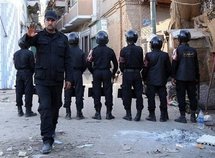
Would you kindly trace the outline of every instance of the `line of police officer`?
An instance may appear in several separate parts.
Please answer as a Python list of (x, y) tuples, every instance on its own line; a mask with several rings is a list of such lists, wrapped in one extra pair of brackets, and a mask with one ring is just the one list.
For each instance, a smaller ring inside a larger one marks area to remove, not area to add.
[[(199, 80), (199, 75), (198, 60), (196, 50), (187, 44), (191, 37), (189, 31), (185, 30), (181, 30), (178, 36), (179, 44), (178, 48), (174, 50), (174, 55), (172, 61), (172, 66), (171, 64), (168, 53), (161, 51), (163, 41), (156, 35), (150, 42), (151, 52), (146, 53), (144, 60), (143, 51), (141, 47), (134, 44), (137, 42), (138, 36), (134, 30), (129, 30), (126, 35), (127, 46), (121, 49), (119, 60), (119, 68), (123, 75), (122, 80), (122, 98), (124, 107), (126, 111), (126, 115), (122, 118), (129, 121), (132, 121), (131, 106), (133, 92), (136, 99), (136, 107), (137, 111), (134, 121), (140, 121), (143, 107), (143, 80), (147, 87), (146, 92), (148, 103), (149, 116), (145, 119), (151, 121), (156, 121), (155, 110), (156, 107), (155, 102), (155, 94), (157, 93), (160, 99), (160, 109), (161, 113), (160, 118), (160, 122), (165, 122), (169, 119), (167, 105), (167, 93), (166, 84), (169, 78), (173, 77), (173, 83), (176, 84), (177, 96), (179, 104), (180, 117), (174, 120), (177, 122), (186, 123), (185, 110), (185, 96), (187, 91), (191, 106), (191, 122), (196, 122), (195, 112), (197, 108), (196, 89), (196, 85)], [(93, 92), (94, 106), (97, 113), (91, 118), (101, 120), (101, 109), (102, 105), (100, 100), (103, 94), (105, 97), (105, 104), (107, 108), (106, 119), (110, 120), (116, 118), (112, 115), (113, 103), (112, 89), (113, 87), (113, 79), (117, 71), (118, 65), (114, 51), (107, 46), (108, 41), (108, 34), (104, 31), (100, 31), (97, 33), (96, 40), (98, 46), (92, 49), (87, 58), (87, 66), (93, 77)], [(85, 69), (85, 64), (82, 57), (79, 64), (79, 66), (82, 63)], [(74, 85), (79, 87), (77, 89), (82, 89), (84, 85)], [(110, 72), (111, 62), (113, 66), (113, 70)], [(69, 40), (70, 42), (70, 37), (73, 33), (69, 34)], [(74, 54), (74, 60), (78, 60)], [(76, 100), (76, 105), (78, 110), (78, 105)], [(83, 108), (83, 103), (81, 103), (81, 108)], [(83, 52), (79, 55), (83, 54)]]
[[(172, 64), (172, 71), (169, 57), (166, 52), (161, 51), (163, 41), (156, 36), (150, 42), (152, 51), (147, 53), (144, 60), (142, 48), (135, 45), (138, 38), (137, 33), (133, 30), (129, 30), (126, 35), (127, 46), (121, 49), (119, 60), (119, 66), (120, 70), (123, 74), (122, 85), (123, 92), (122, 99), (126, 114), (123, 119), (131, 121), (132, 119), (131, 109), (132, 89), (135, 92), (137, 113), (134, 119), (136, 121), (140, 121), (143, 107), (143, 97), (142, 99), (143, 86), (142, 81), (144, 81), (147, 86), (146, 94), (148, 99), (148, 104), (149, 116), (145, 119), (151, 121), (156, 121), (155, 110), (155, 95), (157, 92), (160, 99), (160, 108), (161, 114), (160, 121), (164, 122), (168, 120), (167, 100), (166, 97), (167, 95), (166, 84), (171, 74), (176, 84), (177, 96), (179, 104), (179, 108), (181, 116), (174, 121), (185, 123), (187, 122), (185, 115), (185, 101), (186, 89), (190, 100), (191, 116), (191, 122), (196, 122), (195, 112), (197, 108), (196, 89), (196, 84), (199, 79), (199, 75), (198, 60), (196, 50), (190, 47), (187, 43), (190, 39), (190, 33), (183, 29), (178, 36), (180, 44), (174, 52)], [(118, 68), (118, 63), (114, 51), (105, 45), (108, 43), (108, 35), (104, 30), (97, 33), (96, 42), (99, 45), (92, 49), (86, 60), (85, 54), (79, 47), (79, 38), (78, 34), (73, 32), (69, 34), (68, 39), (70, 46), (70, 53), (72, 60), (74, 87), (64, 91), (64, 106), (66, 109), (66, 119), (71, 119), (71, 97), (76, 96), (77, 119), (85, 119), (82, 112), (83, 104), (84, 89), (82, 76), (87, 67), (93, 75), (93, 92), (94, 104), (96, 112), (94, 117), (92, 118), (100, 120), (101, 118), (101, 110), (102, 104), (100, 100), (103, 92), (106, 100), (105, 104), (107, 109), (106, 119), (112, 119), (116, 118), (112, 115), (113, 103), (112, 89), (113, 87), (113, 79)], [(20, 40), (19, 45), (21, 49), (14, 54), (14, 63), (17, 70), (16, 87), (16, 96), (18, 111), (18, 115), (21, 116), (24, 114), (22, 108), (22, 96), (25, 92), (26, 117), (37, 115), (31, 111), (32, 104), (33, 86), (32, 76), (34, 71), (34, 59), (33, 54), (22, 40)], [(113, 65), (113, 72), (110, 71), (112, 61)]]

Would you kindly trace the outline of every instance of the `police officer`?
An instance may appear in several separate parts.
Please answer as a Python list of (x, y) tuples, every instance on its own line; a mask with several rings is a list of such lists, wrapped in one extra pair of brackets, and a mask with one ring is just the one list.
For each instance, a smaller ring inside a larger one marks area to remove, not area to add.
[(44, 22), (45, 26), (44, 30), (36, 32), (36, 28), (33, 24), (29, 27), (27, 32), (22, 38), (27, 45), (35, 46), (37, 50), (36, 54), (35, 73), (35, 78), (36, 90), (39, 97), (39, 106), (38, 110), (40, 114), (41, 124), (41, 133), (43, 141), (43, 146), (41, 151), (43, 154), (47, 154), (51, 152), (54, 139), (55, 131), (58, 119), (59, 114), (59, 110), (62, 105), (62, 91), (64, 80), (65, 80), (64, 88), (68, 90), (71, 86), (72, 78), (71, 61), (71, 57), (69, 52), (69, 48), (68, 39), (64, 34), (60, 32), (56, 29), (57, 21), (57, 15), (54, 11), (48, 10), (45, 14)]
[(143, 107), (143, 97), (142, 99), (143, 87), (142, 80), (140, 72), (142, 70), (143, 66), (143, 51), (141, 47), (140, 46), (136, 46), (135, 43), (136, 43), (138, 38), (138, 34), (134, 30), (130, 30), (124, 35), (126, 36), (126, 40), (128, 45), (121, 50), (120, 55), (119, 61), (120, 65), (120, 69), (123, 74), (122, 89), (122, 94), (123, 104), (126, 111), (126, 115), (122, 118), (130, 121), (132, 120), (131, 110), (132, 92), (132, 88), (133, 86), (135, 92), (136, 98), (136, 106), (137, 112), (136, 116), (134, 120), (136, 121), (140, 121)]
[(32, 113), (32, 108), (33, 88), (33, 78), (32, 78), (34, 71), (35, 63), (34, 59), (34, 55), (32, 51), (28, 50), (29, 46), (25, 44), (23, 40), (19, 40), (18, 43), (18, 44), (21, 49), (15, 52), (13, 60), (14, 60), (14, 64), (17, 71), (16, 78), (16, 105), (18, 109), (18, 116), (20, 116), (20, 117), (24, 115), (22, 108), (23, 103), (22, 96), (23, 98), (23, 94), (25, 94), (25, 103), (26, 111), (25, 116), (27, 117), (36, 116), (37, 114), (33, 112)]
[(147, 86), (146, 92), (148, 100), (148, 104), (149, 116), (145, 119), (151, 121), (156, 121), (155, 110), (156, 106), (155, 105), (155, 95), (157, 92), (160, 100), (160, 109), (161, 113), (160, 120), (162, 122), (164, 122), (168, 120), (167, 104), (167, 96), (166, 85), (168, 78), (171, 74), (171, 65), (168, 53), (161, 51), (161, 48), (163, 43), (161, 39), (156, 36), (151, 39), (150, 44), (151, 48), (151, 52), (146, 53), (144, 63), (143, 79), (145, 82)]
[(173, 53), (172, 68), (174, 81), (176, 84), (176, 92), (179, 105), (180, 117), (174, 120), (177, 122), (183, 123), (187, 123), (186, 116), (185, 118), (185, 114), (186, 108), (185, 110), (186, 104), (185, 99), (186, 93), (186, 91), (190, 102), (191, 116), (190, 118), (191, 122), (195, 123), (196, 121), (195, 111), (197, 110), (197, 106), (196, 85), (198, 83), (200, 75), (199, 74), (199, 68), (197, 54), (197, 50), (189, 46), (188, 41), (190, 40), (191, 36), (190, 32), (187, 30), (181, 30), (178, 36), (179, 44), (179, 46), (175, 49)]
[(70, 109), (71, 103), (71, 98), (73, 93), (75, 93), (72, 91), (75, 91), (76, 102), (77, 116), (76, 118), (79, 119), (84, 119), (84, 117), (82, 112), (83, 106), (83, 102), (84, 90), (82, 74), (86, 69), (86, 62), (85, 53), (80, 49), (78, 45), (79, 43), (79, 37), (77, 33), (73, 32), (69, 34), (68, 39), (70, 46), (70, 54), (72, 58), (72, 63), (74, 84), (75, 88), (74, 89), (72, 88), (64, 91), (64, 106), (66, 109), (66, 119), (71, 119), (71, 107)]
[[(114, 51), (110, 48), (105, 45), (109, 42), (108, 35), (105, 31), (99, 31), (96, 36), (96, 43), (99, 45), (92, 49), (92, 50), (88, 57), (88, 69), (92, 72), (93, 76), (93, 90), (94, 106), (96, 111), (95, 115), (91, 118), (100, 120), (101, 119), (101, 115), (100, 113), (102, 105), (101, 102), (102, 88), (103, 86), (105, 98), (105, 103), (107, 110), (106, 115), (106, 119), (110, 120), (115, 118), (112, 114), (113, 99), (112, 92), (112, 79), (113, 79), (118, 68), (118, 63)], [(111, 66), (111, 62), (113, 64), (113, 68), (112, 73), (110, 70)]]

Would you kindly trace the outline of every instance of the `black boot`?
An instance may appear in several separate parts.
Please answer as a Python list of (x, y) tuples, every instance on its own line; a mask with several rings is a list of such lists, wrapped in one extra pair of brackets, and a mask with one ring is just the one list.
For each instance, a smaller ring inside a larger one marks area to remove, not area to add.
[(77, 117), (76, 115), (77, 120), (80, 120), (85, 118), (83, 115), (82, 111), (80, 110), (77, 111)]
[(65, 119), (69, 120), (73, 119), (71, 117), (71, 111), (70, 107), (68, 108), (66, 108), (66, 114)]
[(107, 120), (110, 120), (116, 118), (112, 115), (111, 110), (107, 110), (106, 117)]
[(43, 154), (49, 154), (50, 153), (52, 149), (52, 145), (49, 143), (44, 143), (42, 147), (41, 152)]
[(134, 121), (140, 121), (142, 112), (142, 110), (138, 110), (136, 115), (134, 119)]
[(167, 110), (161, 110), (161, 113), (160, 122), (167, 122), (165, 121), (169, 120), (168, 114)]
[(92, 118), (94, 119), (101, 120), (101, 117), (100, 110), (96, 110), (96, 112), (94, 116)]
[(190, 119), (192, 123), (196, 123), (196, 118), (195, 111), (191, 111), (191, 114)]
[(133, 120), (132, 119), (131, 110), (126, 110), (126, 115), (122, 118), (129, 121)]
[(147, 120), (156, 122), (156, 120), (155, 111), (149, 111), (149, 116), (145, 119)]
[(31, 108), (26, 108), (25, 118), (26, 117), (32, 117), (38, 115), (32, 111)]
[(187, 123), (186, 117), (185, 116), (185, 112), (180, 112), (180, 118), (179, 116), (176, 120), (175, 118), (175, 122), (183, 123)]
[(18, 116), (20, 117), (24, 115), (22, 108), (22, 106), (17, 106), (18, 108)]

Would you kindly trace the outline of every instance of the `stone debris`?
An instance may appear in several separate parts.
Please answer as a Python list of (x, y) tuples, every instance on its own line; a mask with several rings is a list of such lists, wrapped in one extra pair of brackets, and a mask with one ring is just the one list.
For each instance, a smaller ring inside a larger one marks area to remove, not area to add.
[(130, 151), (131, 150), (131, 146), (129, 146), (126, 144), (123, 145), (123, 150), (126, 151)]
[(32, 155), (32, 158), (54, 158), (52, 156), (46, 155), (42, 155), (38, 154), (40, 155)]
[(28, 151), (32, 151), (33, 149), (30, 145), (27, 149)]
[(54, 143), (59, 145), (62, 144), (64, 143), (58, 140), (55, 140)]
[(98, 155), (105, 155), (105, 153), (98, 151), (95, 153)]
[(76, 147), (80, 149), (81, 148), (88, 147), (92, 147), (94, 145), (92, 144), (83, 144), (85, 145), (80, 145)]
[(213, 121), (213, 119), (211, 115), (204, 115), (204, 121), (207, 122)]
[(215, 146), (215, 136), (209, 135), (205, 135), (201, 136), (198, 140), (197, 138), (197, 143), (209, 145)]
[(168, 153), (178, 153), (179, 151), (179, 149), (175, 148), (177, 149), (173, 149), (167, 148), (164, 150)]
[(5, 155), (4, 154), (1, 150), (0, 155), (1, 156)]
[(19, 151), (18, 156), (19, 157), (26, 157), (27, 153), (28, 152), (23, 151)]
[(158, 149), (152, 152), (154, 154), (161, 154), (162, 152)]
[(7, 148), (6, 152), (7, 151), (12, 151), (13, 149), (12, 145), (11, 147)]

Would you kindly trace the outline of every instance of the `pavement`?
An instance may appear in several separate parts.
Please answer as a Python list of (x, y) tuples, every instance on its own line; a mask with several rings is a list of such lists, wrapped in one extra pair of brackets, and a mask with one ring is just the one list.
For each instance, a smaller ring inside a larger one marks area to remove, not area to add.
[[(105, 120), (106, 109), (104, 105), (104, 98), (102, 98), (102, 120), (95, 120), (91, 118), (95, 113), (93, 103), (93, 99), (87, 97), (87, 93), (85, 90), (83, 115), (87, 118), (83, 120), (75, 120), (76, 112), (73, 98), (72, 109), (72, 120), (67, 120), (64, 118), (65, 114), (65, 109), (61, 107), (60, 112), (59, 120), (56, 131), (56, 136), (53, 151), (48, 155), (42, 155), (40, 151), (42, 143), (40, 133), (40, 119), (39, 114), (35, 117), (28, 118), (24, 117), (18, 117), (15, 105), (15, 90), (0, 90), (0, 157), (9, 158), (23, 157), (28, 158), (98, 158), (159, 158), (163, 157), (168, 158), (215, 158), (215, 146), (206, 144), (197, 144), (196, 141), (201, 137), (206, 134), (210, 136), (215, 136), (214, 126), (207, 126), (203, 129), (199, 129), (197, 124), (191, 123), (189, 119), (190, 115), (187, 115), (188, 122), (187, 124), (183, 124), (175, 122), (174, 119), (179, 116), (178, 107), (169, 106), (169, 114), (170, 120), (166, 122), (154, 122), (146, 121), (145, 118), (148, 114), (147, 107), (147, 99), (144, 95), (144, 108), (141, 121), (137, 122), (133, 121), (128, 121), (121, 119), (125, 114), (121, 99), (116, 97), (117, 90), (120, 86), (120, 81), (114, 84), (113, 97), (114, 95), (114, 105), (113, 114), (116, 118), (113, 120)], [(38, 104), (38, 99), (37, 95), (34, 95), (33, 111), (37, 112)], [(91, 82), (89, 77), (86, 77), (84, 81), (86, 88), (91, 87)], [(136, 116), (135, 101), (134, 99), (132, 102), (132, 116)], [(160, 115), (159, 106), (157, 106), (156, 111), (157, 120), (159, 120)], [(213, 111), (209, 114), (211, 114), (214, 122), (215, 119), (215, 115)], [(157, 105), (159, 105), (158, 98), (156, 98)]]

